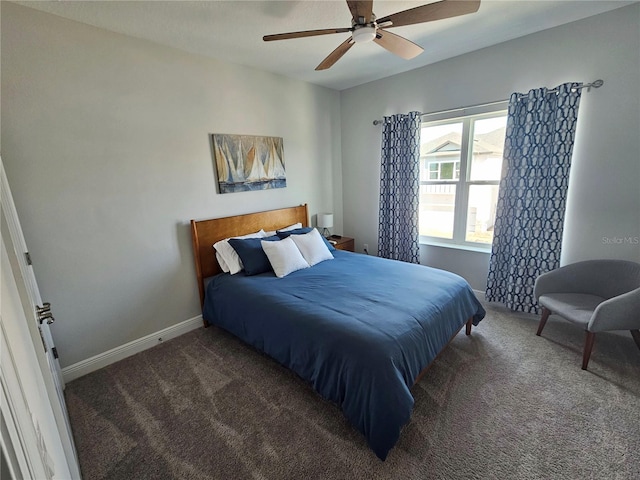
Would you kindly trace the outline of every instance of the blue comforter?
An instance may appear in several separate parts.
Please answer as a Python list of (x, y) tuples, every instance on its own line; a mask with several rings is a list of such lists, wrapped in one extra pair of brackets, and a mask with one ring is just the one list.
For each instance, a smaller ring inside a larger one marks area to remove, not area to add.
[(269, 273), (253, 276), (221, 274), (212, 278), (207, 287), (203, 316), (209, 323), (222, 327), (272, 357), (310, 383), (319, 394), (339, 405), (348, 419), (366, 438), (371, 448), (382, 461), (398, 440), (402, 427), (410, 418), (414, 402), (410, 389), (421, 370), (429, 364), (471, 316), (475, 325), (484, 317), (485, 311), (464, 279), (452, 273), (428, 267), (335, 250), (334, 258), (280, 279)]

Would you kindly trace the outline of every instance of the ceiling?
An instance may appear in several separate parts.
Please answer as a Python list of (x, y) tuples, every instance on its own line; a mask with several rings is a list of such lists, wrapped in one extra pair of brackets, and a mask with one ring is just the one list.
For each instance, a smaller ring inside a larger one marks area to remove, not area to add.
[[(411, 60), (402, 60), (374, 43), (356, 45), (329, 70), (315, 71), (315, 67), (342, 42), (348, 38), (349, 33), (336, 34), (269, 42), (262, 42), (262, 35), (314, 29), (350, 27), (351, 16), (345, 0), (259, 1), (42, 1), (14, 2), (30, 7), (115, 32), (152, 41), (189, 52), (229, 62), (253, 67), (331, 88), (341, 90), (406, 71), (522, 36), (625, 6), (635, 2), (610, 0), (603, 1), (483, 0), (478, 12), (460, 17), (415, 25), (391, 28), (391, 32), (404, 36), (425, 49), (422, 54)], [(418, 6), (433, 1), (374, 0), (373, 11), (379, 17)]]

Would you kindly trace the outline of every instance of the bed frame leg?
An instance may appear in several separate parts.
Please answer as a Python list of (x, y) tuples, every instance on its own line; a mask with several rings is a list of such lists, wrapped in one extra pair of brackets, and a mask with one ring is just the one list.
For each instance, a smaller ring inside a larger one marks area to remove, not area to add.
[(465, 332), (468, 337), (471, 333), (473, 318), (474, 317), (470, 317), (466, 323), (466, 328)]
[(634, 330), (630, 330), (632, 336), (638, 348), (640, 349), (640, 329), (636, 329)]

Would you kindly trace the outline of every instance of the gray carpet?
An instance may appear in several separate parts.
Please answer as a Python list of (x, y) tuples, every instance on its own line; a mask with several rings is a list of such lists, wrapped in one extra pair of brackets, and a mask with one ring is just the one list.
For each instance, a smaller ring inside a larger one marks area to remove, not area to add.
[(541, 338), (535, 336), (537, 317), (489, 305), (487, 318), (467, 337), (461, 332), (412, 391), (416, 401), (413, 415), (385, 463), (378, 460), (368, 448), (362, 436), (349, 425), (337, 407), (319, 397), (303, 381), (273, 361), (218, 328), (199, 329), (67, 384), (66, 397), (84, 479), (91, 479), (452, 479), (456, 478), (539, 479), (640, 479), (640, 352), (629, 335), (599, 334), (588, 371), (580, 370), (583, 333), (567, 322), (551, 317)]

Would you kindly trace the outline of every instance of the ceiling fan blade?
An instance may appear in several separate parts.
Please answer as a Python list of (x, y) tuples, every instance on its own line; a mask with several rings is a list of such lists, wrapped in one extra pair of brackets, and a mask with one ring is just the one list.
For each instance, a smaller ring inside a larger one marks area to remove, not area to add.
[(357, 23), (362, 23), (358, 21), (359, 17), (363, 18), (365, 24), (371, 22), (372, 16), (372, 8), (373, 0), (365, 0), (361, 1), (351, 0), (347, 0), (347, 3), (350, 10), (353, 18)]
[(467, 0), (461, 1), (455, 0), (441, 0), (441, 1), (417, 7), (390, 15), (376, 20), (378, 24), (390, 21), (392, 23), (391, 27), (395, 27), (409, 25), (454, 17), (476, 12), (480, 6), (480, 0)]
[(287, 33), (268, 35), (263, 36), (263, 40), (266, 41), (282, 40), (286, 39), (299, 38), (322, 35), (340, 33), (350, 32), (352, 28), (335, 28), (333, 29), (329, 29), (313, 30)]
[(424, 49), (418, 45), (410, 41), (405, 38), (384, 30), (379, 29), (374, 40), (376, 43), (389, 51), (407, 60), (415, 57), (424, 51)]
[(328, 69), (340, 59), (354, 44), (354, 43), (351, 37), (345, 41), (341, 44), (332, 52), (315, 68), (316, 71)]

